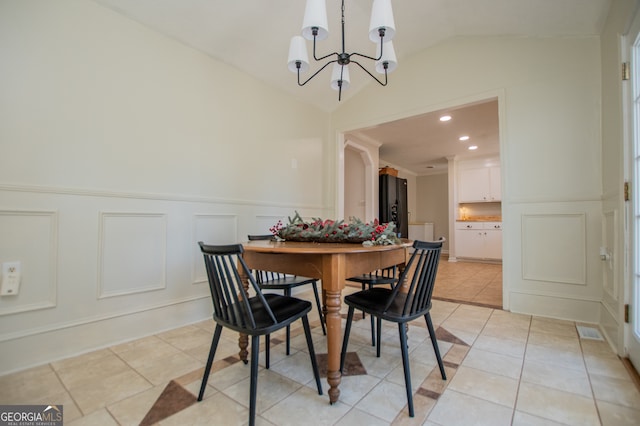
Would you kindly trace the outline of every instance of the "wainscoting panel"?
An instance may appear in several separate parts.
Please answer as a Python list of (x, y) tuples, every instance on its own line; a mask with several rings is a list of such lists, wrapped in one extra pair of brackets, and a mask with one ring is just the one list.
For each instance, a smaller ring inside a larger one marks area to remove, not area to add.
[(197, 243), (200, 240), (206, 244), (216, 245), (221, 244), (235, 244), (239, 242), (237, 239), (238, 219), (237, 215), (219, 214), (196, 214), (194, 218), (194, 240), (193, 251), (192, 274), (192, 284), (198, 284), (207, 281), (207, 277), (203, 257)]
[(166, 251), (167, 237), (166, 214), (101, 212), (100, 217), (100, 225), (98, 271), (98, 298), (104, 298), (164, 289), (166, 285)]
[(4, 315), (56, 307), (57, 301), (57, 257), (58, 235), (58, 211), (4, 210), (0, 210), (0, 262), (17, 261), (21, 262), (21, 278), (18, 295), (0, 297), (0, 315)]
[(522, 269), (523, 279), (530, 280), (565, 284), (586, 285), (586, 214), (535, 214), (522, 216)]

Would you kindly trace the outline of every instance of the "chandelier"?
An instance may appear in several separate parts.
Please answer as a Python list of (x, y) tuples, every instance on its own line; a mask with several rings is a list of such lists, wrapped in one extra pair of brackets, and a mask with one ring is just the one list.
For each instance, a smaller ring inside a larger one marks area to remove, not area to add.
[[(342, 52), (334, 52), (317, 58), (316, 49), (316, 42), (326, 39), (328, 35), (328, 29), (326, 7), (326, 0), (307, 0), (302, 28), (302, 35), (295, 36), (291, 39), (288, 58), (288, 67), (290, 71), (297, 73), (298, 85), (302, 87), (332, 63), (333, 65), (330, 83), (331, 88), (338, 91), (338, 98), (340, 102), (342, 90), (350, 86), (349, 64), (357, 65), (382, 86), (387, 86), (387, 74), (393, 71), (397, 66), (397, 60), (391, 39), (395, 36), (395, 28), (391, 0), (373, 0), (369, 29), (369, 39), (377, 45), (377, 56), (374, 57), (355, 52), (350, 54), (345, 51), (345, 8), (343, 0), (341, 9), (342, 17), (341, 23), (342, 31)], [(313, 42), (313, 57), (315, 61), (329, 60), (306, 80), (301, 82), (300, 73), (309, 70), (309, 62), (305, 39)], [(355, 59), (363, 58), (374, 61), (376, 73), (384, 74), (384, 82), (375, 76)]]

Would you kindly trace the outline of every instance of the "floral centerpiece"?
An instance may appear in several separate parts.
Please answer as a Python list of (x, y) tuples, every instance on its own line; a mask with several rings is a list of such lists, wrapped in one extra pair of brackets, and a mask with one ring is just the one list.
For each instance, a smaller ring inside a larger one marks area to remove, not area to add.
[(393, 222), (382, 224), (376, 219), (372, 222), (364, 222), (357, 218), (350, 217), (348, 224), (341, 220), (323, 220), (315, 217), (312, 222), (305, 222), (296, 210), (293, 218), (289, 217), (289, 222), (286, 226), (280, 221), (269, 229), (277, 239), (290, 241), (328, 243), (361, 243), (366, 246), (400, 244), (401, 242), (394, 231), (396, 226)]

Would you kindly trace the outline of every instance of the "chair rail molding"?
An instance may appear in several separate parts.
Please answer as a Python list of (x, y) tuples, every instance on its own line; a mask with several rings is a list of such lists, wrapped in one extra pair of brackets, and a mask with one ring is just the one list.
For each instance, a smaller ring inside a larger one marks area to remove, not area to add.
[(36, 185), (24, 185), (0, 184), (0, 191), (66, 195), (79, 196), (132, 199), (164, 201), (187, 202), (213, 204), (258, 206), (273, 207), (292, 209), (304, 209), (325, 211), (328, 206), (320, 205), (303, 205), (296, 203), (280, 203), (268, 201), (261, 201), (242, 199), (234, 199), (217, 197), (163, 193), (113, 191), (101, 189), (90, 189)]

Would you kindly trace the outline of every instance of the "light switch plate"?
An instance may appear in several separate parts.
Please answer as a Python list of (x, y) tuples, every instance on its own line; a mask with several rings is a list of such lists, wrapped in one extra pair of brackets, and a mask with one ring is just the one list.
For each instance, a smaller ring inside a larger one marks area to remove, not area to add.
[(11, 262), (4, 262), (2, 265), (2, 282), (0, 288), (0, 296), (13, 296), (18, 294), (19, 290), (20, 283), (21, 277), (21, 263), (18, 261), (13, 261)]

